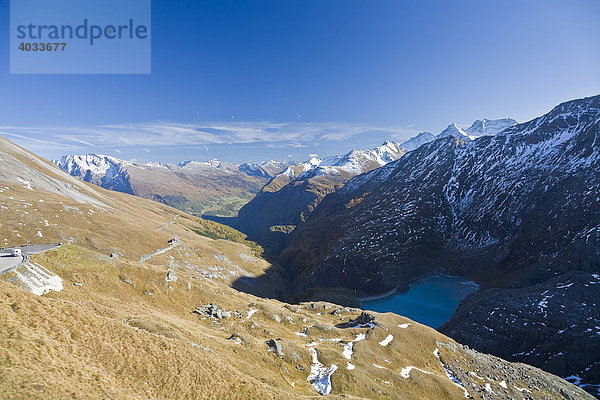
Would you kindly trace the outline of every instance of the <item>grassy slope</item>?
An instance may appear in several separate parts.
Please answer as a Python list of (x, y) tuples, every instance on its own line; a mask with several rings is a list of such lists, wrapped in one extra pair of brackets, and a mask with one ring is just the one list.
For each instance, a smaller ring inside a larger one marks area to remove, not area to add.
[[(0, 318), (3, 328), (0, 334), (0, 398), (114, 398), (127, 399), (150, 398), (174, 399), (197, 398), (236, 398), (277, 399), (315, 397), (315, 390), (306, 382), (311, 359), (306, 344), (316, 341), (320, 361), (327, 365), (334, 363), (340, 368), (332, 376), (334, 388), (331, 397), (344, 393), (346, 398), (458, 399), (463, 397), (461, 390), (452, 384), (432, 353), (438, 347), (445, 361), (459, 363), (464, 370), (474, 370), (487, 377), (476, 384), (491, 383), (495, 391), (502, 392), (500, 380), (508, 380), (510, 387), (531, 387), (531, 381), (505, 377), (506, 370), (487, 370), (451, 340), (428, 328), (393, 314), (376, 314), (380, 326), (373, 328), (338, 329), (333, 325), (358, 315), (358, 311), (323, 303), (294, 306), (237, 292), (220, 281), (198, 277), (196, 271), (186, 268), (176, 269), (179, 279), (165, 287), (164, 280), (167, 268), (120, 258), (116, 260), (80, 246), (68, 245), (34, 256), (35, 260), (63, 277), (66, 289), (39, 297), (0, 281)], [(192, 313), (196, 306), (212, 303), (241, 314), (218, 322)], [(347, 371), (341, 344), (319, 340), (336, 337), (348, 342), (362, 332), (367, 333), (367, 340), (355, 343), (351, 362), (357, 367)], [(265, 341), (272, 338), (283, 338), (285, 356), (279, 357), (268, 351)], [(409, 379), (401, 377), (401, 369), (413, 365), (434, 375), (413, 371)], [(549, 389), (535, 389), (534, 398), (556, 398)], [(395, 339), (386, 347), (377, 344), (391, 333)], [(243, 339), (242, 345), (227, 339), (234, 333)], [(294, 334), (306, 328), (309, 337), (303, 338)], [(259, 310), (247, 320), (247, 312), (253, 309)], [(407, 328), (398, 327), (407, 322), (412, 324)]]
[[(214, 283), (192, 279), (183, 271), (177, 271), (181, 280), (172, 285), (167, 295), (163, 282), (165, 269), (101, 256), (77, 246), (65, 246), (34, 258), (64, 278), (66, 287), (63, 292), (37, 297), (0, 282), (0, 311), (4, 330), (0, 336), (1, 365), (0, 393), (12, 398), (50, 398), (67, 396), (89, 398), (194, 398), (200, 393), (217, 398), (285, 398), (289, 396), (312, 396), (316, 392), (306, 383), (310, 355), (304, 346), (310, 339), (299, 339), (294, 333), (304, 317), (328, 327), (336, 317), (318, 315), (323, 309), (295, 312), (274, 301), (260, 300)], [(363, 384), (364, 377), (345, 373), (340, 344), (330, 343), (319, 347), (322, 362), (339, 364), (342, 369), (333, 376), (337, 391), (355, 392), (371, 398), (372, 394)], [(385, 388), (380, 379), (391, 379), (401, 386), (411, 385), (411, 391), (419, 392), (419, 387), (387, 371), (380, 372), (369, 364), (372, 359), (384, 364), (383, 358), (394, 359), (398, 350), (382, 351), (374, 347), (377, 357), (360, 352), (362, 343), (358, 343), (353, 363), (373, 374), (370, 384)], [(415, 364), (432, 370), (434, 358), (426, 354), (438, 335), (431, 335), (422, 343), (409, 334), (402, 341), (410, 350), (402, 349), (402, 358), (409, 357), (412, 365), (417, 357), (430, 362)], [(191, 313), (196, 306), (211, 302), (243, 313), (242, 319), (233, 317), (219, 324)], [(278, 358), (268, 352), (264, 340), (282, 336), (296, 360)], [(453, 391), (444, 381), (442, 373), (436, 378), (422, 383), (429, 391), (445, 393), (441, 398), (449, 398)], [(343, 331), (333, 328), (333, 331), (313, 330), (310, 337), (342, 337), (350, 339), (362, 329)], [(227, 339), (234, 331), (244, 338), (243, 346)], [(246, 313), (252, 307), (260, 311), (247, 321)], [(382, 340), (387, 332), (374, 332), (373, 341)], [(285, 323), (276, 323), (274, 313), (283, 319)], [(200, 344), (215, 353), (196, 347), (192, 343)], [(122, 278), (129, 278), (135, 285), (123, 283)], [(296, 364), (303, 367), (303, 372), (292, 367)], [(188, 280), (193, 289), (185, 291)]]

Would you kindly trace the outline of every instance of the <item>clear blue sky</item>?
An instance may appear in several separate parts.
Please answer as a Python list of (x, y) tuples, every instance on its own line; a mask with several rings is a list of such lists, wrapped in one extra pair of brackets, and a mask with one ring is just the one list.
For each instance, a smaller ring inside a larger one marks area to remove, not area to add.
[(469, 124), (475, 119), (509, 117), (524, 121), (541, 114), (562, 101), (600, 93), (600, 0), (409, 1), (291, 0), (258, 1), (156, 0), (152, 2), (152, 75), (9, 75), (9, 1), (0, 0), (0, 132), (14, 134), (8, 138), (49, 158), (65, 153), (108, 153), (122, 158), (169, 161), (216, 158), (235, 162), (273, 158), (303, 160), (311, 153), (323, 155), (342, 153), (354, 147), (372, 147), (387, 138), (402, 140), (422, 130), (438, 132), (450, 123)]

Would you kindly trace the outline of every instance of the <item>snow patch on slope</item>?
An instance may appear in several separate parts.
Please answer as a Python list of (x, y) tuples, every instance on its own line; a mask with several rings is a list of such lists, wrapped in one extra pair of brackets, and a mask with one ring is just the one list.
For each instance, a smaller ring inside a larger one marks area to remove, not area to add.
[(332, 387), (330, 378), (333, 373), (337, 370), (337, 366), (333, 364), (328, 368), (324, 366), (319, 362), (317, 352), (314, 348), (309, 348), (310, 352), (312, 356), (312, 361), (311, 370), (310, 374), (307, 379), (312, 385), (316, 390), (319, 393), (323, 395), (328, 395), (331, 391)]

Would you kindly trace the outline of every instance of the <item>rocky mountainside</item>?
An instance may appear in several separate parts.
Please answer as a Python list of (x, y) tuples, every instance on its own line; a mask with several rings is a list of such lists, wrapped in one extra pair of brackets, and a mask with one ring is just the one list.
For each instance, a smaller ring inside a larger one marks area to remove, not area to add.
[(64, 171), (80, 179), (108, 189), (136, 195), (163, 203), (194, 214), (209, 214), (229, 216), (236, 214), (240, 207), (254, 196), (266, 182), (287, 167), (287, 163), (271, 161), (259, 164), (247, 164), (237, 165), (214, 160), (206, 162), (188, 161), (176, 165), (164, 163), (135, 163), (108, 156), (91, 154), (76, 156), (65, 156), (53, 162)]
[(396, 161), (350, 180), (342, 189), (324, 199), (306, 223), (296, 229), (293, 242), (281, 255), (280, 262), (288, 268), (294, 279), (293, 287), (312, 295), (320, 288), (321, 293), (341, 288), (372, 294), (394, 289), (438, 267), (476, 281), (483, 287), (479, 292), (466, 298), (453, 318), (442, 328), (443, 332), (480, 350), (536, 365), (585, 384), (600, 384), (600, 333), (597, 305), (600, 300), (600, 286), (597, 279), (600, 263), (600, 96), (565, 102), (545, 115), (529, 122), (512, 126), (495, 135), (466, 141), (447, 136), (425, 144)]
[[(273, 179), (258, 193), (256, 197), (241, 209), (237, 218), (227, 220), (216, 219), (237, 228), (262, 244), (270, 256), (277, 256), (283, 248), (289, 244), (289, 233), (293, 231), (297, 225), (303, 223), (325, 196), (339, 189), (352, 177), (385, 165), (402, 157), (406, 152), (414, 150), (436, 139), (434, 135), (428, 132), (423, 132), (401, 144), (388, 141), (371, 150), (354, 150), (346, 154), (322, 159), (313, 158), (298, 166), (290, 166)], [(485, 119), (475, 121), (470, 128), (464, 130), (453, 123), (436, 137), (454, 137), (468, 141), (480, 136), (496, 134), (516, 123), (513, 119), (494, 120)]]
[(247, 204), (240, 210), (237, 218), (227, 222), (263, 245), (270, 255), (277, 254), (287, 243), (288, 234), (299, 224), (306, 220), (311, 213), (323, 198), (339, 188), (352, 177), (371, 170), (398, 159), (406, 152), (398, 143), (386, 142), (371, 150), (353, 150), (345, 155), (330, 157), (322, 159), (314, 158), (298, 166), (290, 166), (272, 180)]
[[(509, 399), (525, 396), (532, 399), (591, 399), (584, 391), (556, 376), (522, 364), (514, 364), (469, 349), (434, 330), (394, 314), (364, 314), (360, 310), (319, 302), (291, 305), (268, 299), (286, 288), (282, 270), (255, 256), (247, 241), (236, 239), (233, 230), (146, 199), (105, 190), (67, 175), (48, 162), (0, 137), (0, 207), (2, 211), (0, 234), (6, 247), (24, 244), (64, 242), (62, 246), (31, 256), (30, 261), (61, 277), (64, 287), (40, 297), (10, 283), (11, 270), (0, 277), (0, 397), (14, 399), (99, 398), (159, 398), (306, 399), (326, 395), (335, 399), (431, 399)], [(241, 282), (261, 292), (260, 298), (234, 289), (232, 284)]]

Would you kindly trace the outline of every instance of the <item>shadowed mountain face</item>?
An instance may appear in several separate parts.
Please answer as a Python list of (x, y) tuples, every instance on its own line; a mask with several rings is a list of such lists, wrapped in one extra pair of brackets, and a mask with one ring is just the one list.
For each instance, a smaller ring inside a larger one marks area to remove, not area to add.
[(301, 165), (289, 167), (273, 179), (259, 192), (257, 196), (240, 210), (238, 218), (228, 223), (250, 236), (251, 240), (259, 241), (270, 256), (277, 255), (287, 245), (290, 233), (300, 224), (305, 221), (324, 197), (342, 187), (344, 183), (354, 176), (374, 169), (403, 156), (406, 151), (396, 143), (386, 141), (384, 144), (371, 150), (354, 150), (344, 155), (320, 159), (314, 158)]
[(265, 183), (289, 165), (287, 163), (271, 161), (259, 164), (246, 164), (238, 165), (213, 161), (205, 162), (187, 161), (177, 165), (162, 163), (134, 163), (107, 156), (90, 154), (81, 156), (65, 156), (53, 162), (64, 171), (78, 178), (105, 188), (135, 195), (154, 200), (197, 215), (206, 214), (229, 216), (235, 215), (241, 206), (251, 199)]
[(576, 375), (589, 382), (600, 383), (600, 334), (596, 304), (600, 301), (600, 175), (600, 96), (562, 103), (547, 114), (526, 123), (511, 126), (494, 136), (485, 136), (466, 142), (449, 136), (423, 145), (395, 162), (352, 179), (340, 190), (326, 197), (312, 214), (309, 220), (295, 231), (292, 243), (282, 253), (280, 261), (292, 274), (299, 295), (342, 288), (371, 294), (388, 291), (438, 267), (476, 281), (483, 286), (480, 292), (467, 298), (442, 331), (481, 350), (537, 365), (563, 375)]
[[(291, 166), (276, 176), (258, 193), (256, 197), (241, 209), (237, 218), (229, 219), (216, 219), (244, 232), (251, 238), (261, 243), (270, 257), (277, 257), (290, 242), (290, 233), (307, 219), (325, 196), (338, 190), (351, 178), (397, 160), (407, 152), (412, 151), (436, 139), (434, 135), (428, 132), (424, 132), (400, 144), (388, 141), (371, 150), (354, 150), (344, 155), (322, 159), (314, 158), (300, 165)], [(496, 120), (485, 119), (475, 121), (466, 131), (453, 123), (436, 137), (453, 137), (469, 141), (478, 137), (494, 135), (515, 124), (515, 120), (507, 118)]]

